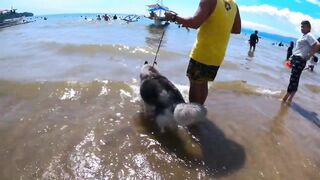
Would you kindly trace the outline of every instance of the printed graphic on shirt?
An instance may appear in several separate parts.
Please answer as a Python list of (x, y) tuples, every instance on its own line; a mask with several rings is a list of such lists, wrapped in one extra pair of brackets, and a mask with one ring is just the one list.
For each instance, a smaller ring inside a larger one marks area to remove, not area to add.
[(225, 8), (227, 11), (231, 10), (231, 6), (230, 3), (225, 0), (224, 1)]

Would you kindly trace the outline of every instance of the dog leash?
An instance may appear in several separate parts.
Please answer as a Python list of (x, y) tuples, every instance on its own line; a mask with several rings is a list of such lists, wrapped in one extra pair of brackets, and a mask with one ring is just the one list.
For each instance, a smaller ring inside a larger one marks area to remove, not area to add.
[(161, 46), (162, 41), (165, 33), (165, 28), (164, 28), (160, 41), (160, 43), (159, 43), (157, 51), (154, 59), (152, 67), (156, 64), (157, 64), (157, 60), (156, 62), (157, 58), (158, 55), (159, 51), (159, 50)]

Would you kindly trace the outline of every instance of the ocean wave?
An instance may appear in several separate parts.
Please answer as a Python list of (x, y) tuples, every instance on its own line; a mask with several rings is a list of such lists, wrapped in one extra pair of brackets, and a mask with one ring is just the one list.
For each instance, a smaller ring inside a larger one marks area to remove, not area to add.
[(311, 92), (316, 93), (320, 93), (320, 86), (318, 86), (310, 84), (305, 84), (305, 85)]
[(66, 81), (64, 82), (31, 82), (27, 83), (21, 82), (0, 80), (0, 96), (10, 96), (16, 99), (20, 100), (43, 99), (47, 98), (50, 99), (54, 99), (62, 101), (74, 101), (79, 100), (81, 101), (89, 99), (96, 98), (112, 97), (123, 101), (127, 101), (135, 102), (139, 99), (138, 92), (138, 86), (134, 84), (131, 84), (123, 82), (118, 82), (106, 80), (96, 80), (89, 82)]
[[(156, 51), (156, 49), (148, 47), (131, 47), (126, 45), (118, 44), (80, 44), (62, 43), (47, 41), (42, 42), (44, 41), (38, 43), (39, 48), (44, 48), (47, 50), (56, 51), (59, 53), (67, 55), (72, 55), (76, 54), (92, 56), (93, 55), (102, 53), (111, 54), (121, 55), (133, 57), (137, 57), (154, 56)], [(181, 56), (181, 54), (175, 52), (169, 51), (162, 49), (160, 53), (158, 54), (166, 58), (172, 58), (177, 56)]]
[(222, 65), (223, 68), (225, 69), (236, 70), (237, 70), (241, 67), (239, 65), (228, 61), (225, 61)]
[[(46, 99), (44, 98), (56, 99), (62, 101), (75, 101), (80, 100), (80, 101), (93, 98), (113, 97), (119, 99), (122, 105), (129, 102), (134, 103), (140, 101), (139, 88), (139, 84), (136, 79), (132, 82), (127, 82), (104, 80), (96, 80), (88, 82), (69, 81), (59, 82), (51, 82), (47, 81), (43, 82), (31, 82), (27, 83), (21, 82), (0, 80), (0, 96), (11, 96), (20, 99), (31, 99), (35, 98)], [(210, 85), (210, 90), (213, 91), (219, 90), (228, 91), (249, 95), (257, 95), (270, 96), (278, 98), (284, 93), (280, 90), (274, 90), (260, 87), (248, 84), (244, 81), (229, 81), (227, 82), (216, 82)], [(186, 100), (188, 99), (188, 85), (175, 84), (181, 93)], [(314, 88), (314, 91), (320, 92), (320, 87), (309, 87)]]
[(256, 86), (249, 84), (248, 85), (246, 81), (242, 81), (238, 80), (239, 81), (218, 82), (213, 83), (210, 87), (210, 90), (222, 90), (231, 91), (243, 94), (252, 95), (259, 95), (270, 96), (274, 97), (279, 98), (282, 96), (283, 92), (280, 90), (274, 90), (266, 88)]

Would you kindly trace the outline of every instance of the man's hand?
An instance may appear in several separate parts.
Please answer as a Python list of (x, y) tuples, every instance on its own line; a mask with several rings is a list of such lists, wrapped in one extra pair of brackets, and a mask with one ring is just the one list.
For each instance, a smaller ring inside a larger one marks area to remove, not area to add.
[(165, 20), (168, 21), (173, 21), (174, 18), (177, 14), (173, 12), (169, 11), (167, 11), (163, 14), (165, 15)]

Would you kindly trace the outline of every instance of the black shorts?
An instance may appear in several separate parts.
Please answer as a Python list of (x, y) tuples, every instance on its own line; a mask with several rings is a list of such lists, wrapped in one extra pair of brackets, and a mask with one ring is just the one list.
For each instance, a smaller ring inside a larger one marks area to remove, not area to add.
[(196, 61), (191, 58), (189, 62), (188, 68), (187, 71), (187, 76), (188, 76), (190, 80), (199, 81), (213, 81), (215, 78), (219, 69), (219, 66), (207, 65), (200, 63)]
[(298, 56), (292, 56), (291, 64), (292, 64), (291, 74), (290, 78), (290, 82), (288, 86), (287, 91), (289, 93), (296, 92), (298, 90), (299, 82), (301, 74), (304, 69), (306, 65), (306, 60), (305, 60)]
[(256, 43), (252, 42), (250, 42), (250, 46), (252, 47), (256, 47)]

